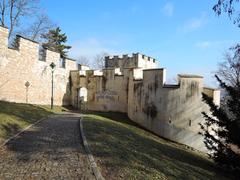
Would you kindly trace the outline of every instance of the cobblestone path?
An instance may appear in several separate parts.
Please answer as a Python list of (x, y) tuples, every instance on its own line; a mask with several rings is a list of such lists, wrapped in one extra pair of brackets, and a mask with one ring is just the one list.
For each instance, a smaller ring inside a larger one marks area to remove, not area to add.
[(0, 149), (0, 179), (66, 179), (95, 179), (89, 166), (89, 163), (80, 139), (79, 124), (79, 119), (77, 114), (62, 114), (60, 115), (55, 115), (41, 122), (19, 136), (15, 139), (10, 141), (3, 149)]

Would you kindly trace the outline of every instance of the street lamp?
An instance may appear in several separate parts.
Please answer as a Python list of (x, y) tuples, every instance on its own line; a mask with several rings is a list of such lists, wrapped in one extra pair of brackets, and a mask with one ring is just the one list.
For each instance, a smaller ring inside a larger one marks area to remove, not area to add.
[(57, 66), (52, 62), (50, 65), (52, 73), (52, 85), (51, 98), (51, 109), (53, 109), (53, 78), (54, 68)]

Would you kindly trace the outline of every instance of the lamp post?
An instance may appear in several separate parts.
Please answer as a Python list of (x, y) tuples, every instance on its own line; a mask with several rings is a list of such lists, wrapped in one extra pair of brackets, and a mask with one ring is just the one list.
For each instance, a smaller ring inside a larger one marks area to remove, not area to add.
[(57, 66), (52, 62), (50, 65), (52, 73), (52, 83), (51, 96), (51, 109), (53, 109), (53, 78), (54, 68)]

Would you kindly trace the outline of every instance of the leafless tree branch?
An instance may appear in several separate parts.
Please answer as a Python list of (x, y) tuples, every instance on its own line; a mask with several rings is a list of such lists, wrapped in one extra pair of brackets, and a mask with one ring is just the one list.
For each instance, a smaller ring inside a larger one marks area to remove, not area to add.
[(28, 27), (29, 28), (22, 30), (24, 31), (19, 32), (19, 33), (32, 40), (36, 41), (41, 42), (41, 35), (47, 33), (50, 29), (54, 29), (56, 26), (49, 18), (48, 16), (44, 14), (41, 14), (37, 16), (36, 19), (33, 24)]
[(6, 4), (6, 0), (1, 0), (0, 3), (0, 11), (1, 15), (0, 20), (2, 26), (5, 26), (5, 16)]
[(225, 61), (219, 64), (219, 67), (217, 72), (216, 73), (217, 75), (229, 85), (236, 87), (240, 87), (240, 45), (239, 47), (238, 45), (233, 48), (231, 48), (229, 52), (226, 53), (224, 57)]
[(93, 60), (93, 68), (97, 69), (101, 69), (105, 68), (105, 56), (108, 56), (109, 54), (105, 52), (103, 52), (101, 53), (96, 55), (94, 59)]
[(79, 56), (81, 57), (77, 58), (77, 62), (82, 65), (84, 65), (90, 67), (91, 67), (91, 63), (89, 59), (88, 58), (84, 56)]
[(9, 38), (11, 37), (15, 29), (19, 24), (22, 17), (25, 17), (31, 15), (38, 7), (38, 0), (0, 0), (0, 21), (1, 25), (9, 28)]

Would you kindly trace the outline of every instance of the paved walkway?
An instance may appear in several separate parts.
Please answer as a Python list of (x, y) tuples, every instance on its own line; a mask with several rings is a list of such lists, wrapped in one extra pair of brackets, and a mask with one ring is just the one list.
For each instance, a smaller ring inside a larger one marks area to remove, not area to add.
[(60, 115), (55, 115), (41, 122), (8, 143), (5, 148), (0, 150), (0, 179), (65, 179), (95, 179), (90, 168), (89, 163), (80, 139), (79, 124), (79, 115), (75, 114), (62, 114)]

